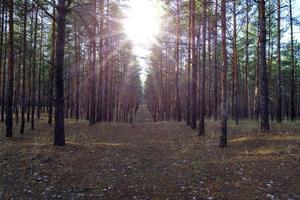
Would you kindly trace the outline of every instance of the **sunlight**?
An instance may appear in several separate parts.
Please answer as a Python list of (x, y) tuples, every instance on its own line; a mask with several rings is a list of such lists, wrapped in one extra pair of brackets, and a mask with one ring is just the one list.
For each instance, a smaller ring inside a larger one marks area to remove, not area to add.
[(141, 77), (142, 83), (144, 83), (146, 79), (146, 73), (148, 66), (147, 62), (144, 58), (149, 57), (151, 45), (156, 42), (156, 37), (160, 34), (161, 30), (162, 18), (164, 11), (162, 6), (162, 2), (158, 0), (128, 0), (128, 8), (125, 12), (125, 18), (123, 21), (123, 27), (124, 31), (127, 36), (128, 40), (132, 41), (133, 45), (133, 52), (137, 58), (140, 64), (142, 70)]
[(123, 23), (123, 27), (126, 34), (129, 39), (136, 45), (140, 46), (140, 48), (146, 47), (150, 45), (155, 41), (155, 37), (160, 33), (161, 25), (162, 8), (159, 2), (155, 0), (129, 0), (128, 3), (129, 8), (126, 12), (126, 17)]

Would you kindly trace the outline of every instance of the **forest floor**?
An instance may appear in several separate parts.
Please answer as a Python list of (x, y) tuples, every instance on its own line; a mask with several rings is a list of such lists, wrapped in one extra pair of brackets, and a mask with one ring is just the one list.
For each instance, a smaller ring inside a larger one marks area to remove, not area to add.
[[(259, 123), (251, 121), (241, 121), (239, 125), (229, 124), (229, 147), (222, 149), (218, 147), (219, 133), (219, 122), (207, 121), (206, 128), (208, 134), (204, 137), (200, 137), (183, 123), (167, 122), (152, 123), (145, 107), (141, 107), (137, 117), (137, 122), (130, 124), (124, 124), (106, 123), (89, 126), (88, 122), (82, 121), (66, 120), (66, 147), (56, 147), (52, 146), (53, 134), (53, 125), (48, 125), (45, 117), (37, 121), (36, 130), (31, 132), (28, 128), (24, 135), (15, 134), (13, 138), (0, 137), (0, 199), (300, 199), (300, 121), (292, 123), (286, 121), (280, 125), (272, 124), (272, 131), (263, 134), (259, 130)], [(2, 134), (4, 130), (3, 123), (1, 129)]]

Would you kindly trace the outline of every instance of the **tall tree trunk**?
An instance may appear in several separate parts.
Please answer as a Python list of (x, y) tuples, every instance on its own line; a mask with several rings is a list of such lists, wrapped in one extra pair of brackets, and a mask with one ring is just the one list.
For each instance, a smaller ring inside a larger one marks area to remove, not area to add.
[(179, 59), (180, 51), (179, 53), (180, 39), (180, 4), (179, 0), (177, 0), (177, 19), (176, 23), (177, 25), (176, 42), (176, 71), (175, 69), (176, 76), (175, 80), (176, 86), (176, 107), (175, 111), (176, 113), (176, 117), (177, 121), (181, 121), (181, 106), (179, 90)]
[(204, 125), (205, 117), (205, 104), (206, 86), (206, 43), (206, 36), (207, 18), (207, 8), (206, 10), (207, 5), (206, 0), (203, 0), (203, 29), (202, 33), (203, 37), (202, 50), (202, 69), (201, 88), (200, 86), (201, 90), (199, 91), (200, 99), (200, 117), (198, 133), (199, 136), (204, 136), (205, 134), (205, 123)]
[(14, 84), (14, 37), (13, 39), (14, 34), (14, 30), (13, 7), (13, 0), (8, 0), (8, 4), (9, 22), (8, 44), (8, 86), (7, 91), (6, 112), (6, 137), (12, 137), (13, 133), (13, 121), (12, 110), (13, 104)]
[(260, 47), (259, 55), (259, 59), (260, 79), (260, 103), (261, 107), (260, 111), (261, 121), (261, 128), (264, 132), (265, 131), (270, 129), (269, 124), (269, 116), (268, 105), (269, 101), (268, 92), (267, 68), (266, 59), (266, 26), (265, 5), (265, 0), (259, 0), (259, 26), (260, 30), (259, 39), (259, 49)]
[(79, 112), (80, 106), (80, 46), (78, 40), (78, 34), (79, 34), (77, 30), (76, 21), (75, 22), (75, 52), (76, 72), (75, 89), (75, 118), (77, 122), (79, 120), (80, 110)]
[(255, 71), (255, 78), (254, 95), (254, 117), (257, 121), (258, 120), (260, 111), (260, 91), (259, 87), (260, 79), (259, 80), (260, 75), (259, 71), (260, 55), (259, 57), (260, 51), (260, 42), (258, 38), (256, 48), (256, 54)]
[[(54, 76), (55, 58), (55, 50), (56, 34), (55, 36), (56, 30), (56, 24), (55, 20), (53, 20), (52, 23), (51, 43), (51, 55), (49, 69), (49, 92), (48, 103), (49, 101), (48, 108), (48, 124), (52, 124), (53, 116), (53, 99)], [(55, 9), (55, 8), (53, 10), (53, 15), (55, 19), (56, 14)]]
[[(272, 81), (271, 77), (272, 71), (272, 63), (273, 45), (272, 28), (272, 21), (271, 19), (272, 15), (273, 14), (269, 13), (268, 16), (268, 23), (267, 27), (269, 27), (268, 36), (268, 40), (267, 38), (268, 44), (268, 56), (267, 67), (267, 72), (269, 91), (272, 91)], [(269, 96), (271, 96), (269, 103), (269, 112), (271, 116), (271, 120), (275, 119), (274, 118), (273, 106), (272, 95), (273, 94), (269, 93)], [(269, 3), (268, 5), (268, 9), (271, 13), (271, 3)]]
[(249, 117), (249, 106), (248, 83), (248, 77), (249, 59), (249, 20), (250, 22), (249, 15), (250, 9), (249, 4), (249, 0), (246, 0), (246, 48), (245, 46), (246, 54), (245, 62), (244, 75), (244, 117), (247, 118)]
[(192, 21), (191, 19), (192, 15), (191, 10), (191, 0), (189, 0), (189, 11), (188, 16), (189, 14), (189, 19), (188, 38), (188, 57), (187, 72), (186, 78), (187, 84), (187, 90), (186, 107), (186, 121), (188, 126), (191, 125), (191, 110), (190, 106), (191, 100), (191, 91), (190, 82), (191, 64), (191, 28)]
[(292, 0), (289, 0), (289, 6), (290, 24), (290, 28), (291, 52), (291, 100), (290, 98), (291, 103), (291, 107), (290, 116), (292, 121), (294, 121), (296, 116), (295, 113), (295, 67), (294, 50), (294, 46), (293, 29), (293, 23), (292, 6)]
[(42, 82), (42, 69), (44, 61), (43, 60), (43, 53), (44, 55), (43, 48), (43, 15), (42, 13), (41, 20), (41, 24), (40, 47), (40, 55), (39, 62), (38, 79), (38, 98), (37, 107), (38, 105), (37, 112), (37, 118), (40, 119), (41, 107), (41, 103), (42, 99), (41, 98)]
[(212, 100), (211, 96), (212, 78), (212, 57), (211, 53), (212, 49), (212, 45), (213, 26), (213, 21), (211, 17), (212, 16), (211, 12), (212, 13), (211, 5), (209, 3), (208, 6), (208, 16), (207, 23), (208, 29), (207, 27), (208, 33), (212, 33), (212, 34), (207, 34), (208, 39), (208, 51), (208, 59), (207, 63), (208, 69), (207, 88), (208, 93), (207, 95), (208, 97), (207, 99), (206, 112), (207, 110), (206, 115), (209, 119), (211, 118), (212, 110)]
[[(90, 68), (91, 66), (90, 73), (90, 115), (89, 117), (90, 125), (94, 125), (96, 122), (96, 113), (95, 101), (96, 95), (95, 78), (95, 73), (96, 55), (96, 45), (95, 36), (95, 32), (94, 32), (92, 37), (91, 46), (91, 63)], [(96, 30), (97, 29), (93, 30), (96, 31)], [(96, 7), (95, 4), (94, 6)]]
[(227, 32), (226, 25), (226, 0), (221, 0), (221, 16), (222, 44), (222, 61), (221, 82), (221, 130), (220, 143), (220, 147), (226, 147), (227, 145), (227, 114), (228, 116), (227, 109), (227, 76), (228, 62), (226, 44), (226, 30)]
[[(6, 3), (5, 1), (7, 0), (3, 0), (2, 2), (1, 19), (1, 30), (0, 35), (1, 33), (0, 38), (0, 51), (1, 49), (0, 54), (0, 88), (3, 89), (1, 88), (2, 84), (2, 69), (3, 65), (2, 67), (3, 52), (2, 49), (3, 51), (3, 43), (5, 27), (4, 24), (6, 24), (5, 21), (5, 12), (6, 8), (5, 3)], [(0, 99), (1, 103), (2, 105), (3, 103), (3, 101), (2, 101), (4, 98), (2, 95)]]
[(191, 38), (192, 58), (192, 104), (191, 123), (191, 127), (192, 129), (196, 129), (196, 125), (197, 109), (197, 60), (196, 56), (195, 37), (195, 0), (191, 0)]
[[(1, 112), (1, 121), (4, 122), (5, 120), (5, 116), (4, 118), (5, 113), (6, 99), (6, 68), (7, 46), (7, 23), (4, 23), (4, 40), (5, 38), (4, 45), (5, 43), (4, 50), (4, 58), (5, 58), (3, 62), (3, 71), (2, 88), (2, 95)], [(8, 15), (7, 13), (5, 16), (5, 22), (7, 21)]]
[(278, 84), (277, 91), (277, 107), (276, 118), (277, 122), (281, 123), (282, 121), (282, 91), (281, 74), (281, 41), (280, 43), (281, 35), (281, 26), (280, 28), (281, 20), (281, 10), (280, 8), (281, 4), (281, 0), (277, 0), (277, 65), (278, 69), (277, 84)]
[(65, 93), (67, 94), (67, 98), (65, 100), (66, 104), (65, 102), (64, 110), (65, 118), (67, 119), (69, 118), (70, 104), (70, 97), (69, 99), (70, 91), (70, 69), (71, 71), (70, 55), (69, 57), (70, 53), (70, 35), (71, 34), (67, 33), (66, 38), (66, 45), (65, 43), (66, 49), (66, 54), (68, 55), (65, 63), (64, 64), (64, 69), (65, 67), (64, 73), (65, 79), (64, 77)]
[(214, 19), (214, 56), (213, 60), (214, 64), (214, 81), (213, 85), (214, 89), (214, 120), (217, 120), (218, 116), (218, 83), (219, 79), (218, 74), (218, 64), (217, 55), (218, 37), (218, 0), (215, 0), (215, 4)]
[(35, 119), (34, 119), (36, 103), (36, 62), (37, 64), (36, 55), (37, 38), (38, 20), (38, 7), (35, 7), (36, 11), (35, 18), (34, 37), (33, 61), (32, 78), (32, 92), (31, 109), (31, 130), (34, 130), (35, 124)]
[(17, 66), (19, 66), (15, 71), (14, 86), (15, 84), (14, 93), (14, 102), (13, 109), (15, 113), (15, 120), (16, 126), (19, 122), (19, 107), (20, 91), (20, 84), (21, 68), (19, 63), (17, 62), (20, 60), (18, 56), (15, 56), (15, 58), (16, 62), (15, 62)]
[(65, 36), (65, 21), (66, 11), (65, 0), (58, 0), (57, 10), (58, 10), (57, 25), (57, 29), (56, 52), (56, 63), (55, 67), (56, 85), (55, 111), (55, 118), (54, 141), (54, 145), (60, 146), (64, 146), (65, 144), (64, 121), (64, 79), (63, 74), (64, 62), (64, 58)]
[(104, 22), (104, 0), (100, 0), (99, 5), (100, 20), (99, 27), (99, 32), (100, 30), (99, 37), (99, 57), (100, 61), (99, 68), (98, 90), (97, 107), (97, 122), (102, 122), (102, 113), (103, 95), (103, 86), (102, 88), (103, 82), (103, 63), (104, 65), (103, 57), (104, 59), (103, 52), (103, 46)]
[(233, 58), (232, 71), (233, 69), (232, 78), (232, 114), (236, 124), (238, 124), (239, 121), (238, 116), (238, 82), (239, 84), (238, 75), (238, 62), (237, 43), (237, 29), (236, 10), (236, 0), (233, 0)]
[[(169, 53), (169, 45), (168, 38), (166, 42), (165, 46), (166, 45), (165, 62), (165, 67), (166, 65), (165, 70), (166, 70), (165, 75), (165, 109), (166, 117), (166, 121), (169, 121), (169, 102), (168, 104), (169, 100), (168, 99), (169, 95), (168, 78), (168, 74), (167, 70), (169, 65), (169, 61), (168, 57)], [(190, 121), (190, 116), (189, 117), (189, 119), (187, 119), (187, 125), (189, 125)], [(190, 106), (188, 109), (187, 107), (185, 108), (190, 110)], [(187, 77), (186, 76), (186, 81), (188, 81)], [(187, 113), (185, 114), (189, 115), (191, 115), (190, 114)], [(187, 93), (187, 98), (189, 98), (188, 95)], [(187, 110), (187, 112), (191, 112), (189, 111)], [(188, 104), (187, 106), (189, 106)]]
[[(159, 58), (159, 64), (158, 81), (158, 118), (161, 122), (164, 118), (163, 111), (163, 88), (162, 71), (162, 59), (160, 55)], [(175, 121), (175, 115), (173, 115), (174, 119)], [(174, 112), (173, 114), (175, 114)]]
[[(32, 104), (31, 99), (32, 101), (32, 65), (34, 61), (35, 63), (35, 59), (32, 55), (32, 51), (33, 51), (32, 45), (34, 38), (34, 12), (31, 12), (31, 16), (30, 21), (31, 21), (30, 30), (30, 40), (29, 57), (28, 74), (28, 91), (27, 108), (27, 122), (30, 122), (30, 109)], [(34, 10), (34, 4), (32, 4), (31, 9)]]
[[(108, 121), (107, 120), (107, 109), (108, 103), (107, 99), (108, 95), (108, 59), (104, 64), (104, 95), (103, 112), (103, 117), (102, 117), (104, 122)], [(106, 38), (105, 45), (103, 46), (108, 45), (108, 41)]]

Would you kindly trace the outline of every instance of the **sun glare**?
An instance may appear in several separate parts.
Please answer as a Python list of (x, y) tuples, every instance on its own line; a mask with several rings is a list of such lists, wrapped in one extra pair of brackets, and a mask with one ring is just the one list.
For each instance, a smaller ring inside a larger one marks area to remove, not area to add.
[(161, 25), (162, 9), (160, 3), (156, 0), (128, 0), (128, 9), (126, 12), (126, 17), (123, 23), (124, 30), (128, 38), (135, 44), (133, 45), (138, 45), (144, 47), (149, 45), (155, 41), (155, 37), (160, 33)]

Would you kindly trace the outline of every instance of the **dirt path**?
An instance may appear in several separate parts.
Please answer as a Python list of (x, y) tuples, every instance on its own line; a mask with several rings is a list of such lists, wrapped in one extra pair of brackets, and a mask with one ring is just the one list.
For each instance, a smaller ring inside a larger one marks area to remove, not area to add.
[(135, 122), (137, 123), (152, 122), (153, 122), (153, 120), (151, 116), (151, 114), (147, 108), (146, 105), (141, 105), (138, 110), (135, 118)]
[(292, 130), (290, 124), (284, 124), (275, 131), (267, 134), (258, 133), (249, 122), (242, 122), (240, 126), (230, 125), (231, 134), (228, 149), (218, 149), (217, 123), (211, 122), (207, 123), (208, 135), (204, 138), (198, 138), (195, 133), (182, 123), (166, 122), (155, 123), (150, 122), (143, 112), (138, 113), (137, 123), (131, 124), (101, 124), (91, 127), (85, 122), (75, 122), (67, 119), (66, 129), (67, 143), (66, 147), (60, 148), (52, 146), (52, 126), (46, 125), (46, 119), (38, 120), (36, 132), (28, 131), (24, 136), (18, 135), (11, 139), (0, 138), (0, 199), (145, 199), (296, 199), (300, 198), (299, 132), (300, 122), (295, 123)]

